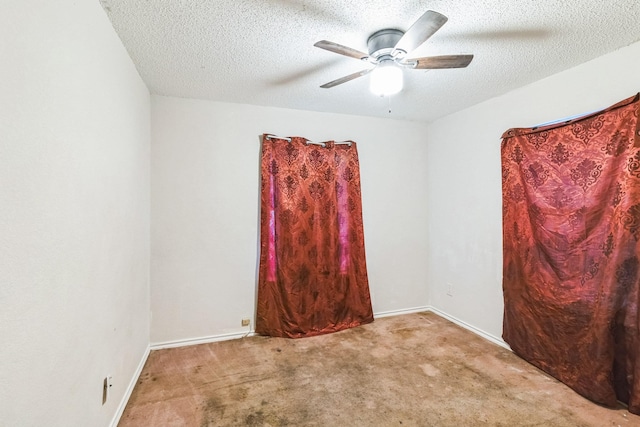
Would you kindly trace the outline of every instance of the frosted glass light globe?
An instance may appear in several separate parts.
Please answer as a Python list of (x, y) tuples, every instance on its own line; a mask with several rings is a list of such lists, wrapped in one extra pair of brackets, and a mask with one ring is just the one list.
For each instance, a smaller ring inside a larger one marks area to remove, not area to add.
[(371, 72), (370, 85), (370, 91), (376, 95), (381, 96), (387, 96), (395, 94), (401, 91), (403, 87), (403, 74), (402, 69), (397, 66), (391, 61), (387, 63), (381, 63)]

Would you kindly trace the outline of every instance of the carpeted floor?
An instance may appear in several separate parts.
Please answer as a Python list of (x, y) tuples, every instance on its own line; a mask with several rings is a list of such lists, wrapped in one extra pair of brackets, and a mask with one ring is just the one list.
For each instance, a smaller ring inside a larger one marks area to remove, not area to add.
[(640, 426), (640, 416), (629, 414), (625, 408), (609, 409), (592, 403), (509, 352), (430, 312), (377, 319), (374, 323), (334, 334), (294, 340), (277, 338), (257, 337), (157, 351), (151, 353), (120, 422), (119, 427), (138, 426), (444, 426)]

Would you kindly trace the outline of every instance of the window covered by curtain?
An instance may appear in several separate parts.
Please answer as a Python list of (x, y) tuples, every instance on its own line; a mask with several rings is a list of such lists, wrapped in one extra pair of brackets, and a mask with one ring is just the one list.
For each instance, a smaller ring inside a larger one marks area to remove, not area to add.
[(260, 254), (256, 332), (266, 335), (296, 338), (334, 332), (373, 321), (366, 268), (362, 217), (359, 163), (356, 144), (336, 144), (330, 141), (323, 146), (308, 144), (306, 139), (297, 137), (283, 139), (263, 135), (261, 169), (261, 191)]
[(503, 135), (502, 149), (503, 205), (503, 242), (504, 338), (516, 354), (557, 378), (587, 398), (604, 405), (615, 406), (617, 399), (628, 403), (630, 412), (640, 413), (640, 354), (638, 305), (640, 220), (640, 141), (638, 122), (638, 95), (597, 113), (560, 124), (541, 128), (511, 129)]

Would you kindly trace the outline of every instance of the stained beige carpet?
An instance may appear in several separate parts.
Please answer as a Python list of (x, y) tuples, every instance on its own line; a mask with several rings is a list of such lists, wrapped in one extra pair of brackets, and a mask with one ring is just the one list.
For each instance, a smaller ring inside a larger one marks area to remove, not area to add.
[(430, 312), (377, 319), (374, 323), (334, 334), (296, 340), (276, 338), (256, 337), (152, 352), (120, 422), (120, 427), (136, 426), (490, 426), (640, 426), (640, 417), (628, 413), (624, 408), (608, 409), (592, 403), (509, 352)]

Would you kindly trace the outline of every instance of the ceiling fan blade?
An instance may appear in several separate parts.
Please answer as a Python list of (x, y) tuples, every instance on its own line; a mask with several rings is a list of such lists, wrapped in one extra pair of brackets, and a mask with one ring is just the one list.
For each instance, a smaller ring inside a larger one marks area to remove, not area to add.
[(436, 56), (408, 59), (401, 62), (401, 64), (411, 66), (411, 64), (415, 63), (417, 64), (411, 68), (418, 69), (436, 69), (459, 68), (463, 68), (469, 65), (474, 56), (472, 55), (445, 55), (441, 56)]
[(448, 18), (440, 13), (430, 10), (428, 10), (409, 28), (398, 42), (395, 47), (392, 55), (397, 55), (398, 51), (402, 51), (406, 53), (410, 53), (421, 45), (437, 31), (447, 22)]
[(319, 87), (324, 88), (331, 88), (336, 86), (347, 82), (367, 74), (373, 70), (373, 68), (369, 68), (343, 77), (327, 83)]
[(368, 58), (368, 54), (366, 54), (355, 49), (348, 47), (332, 42), (326, 40), (322, 40), (314, 44), (314, 46), (323, 49), (346, 56), (351, 57), (357, 59), (363, 59)]

